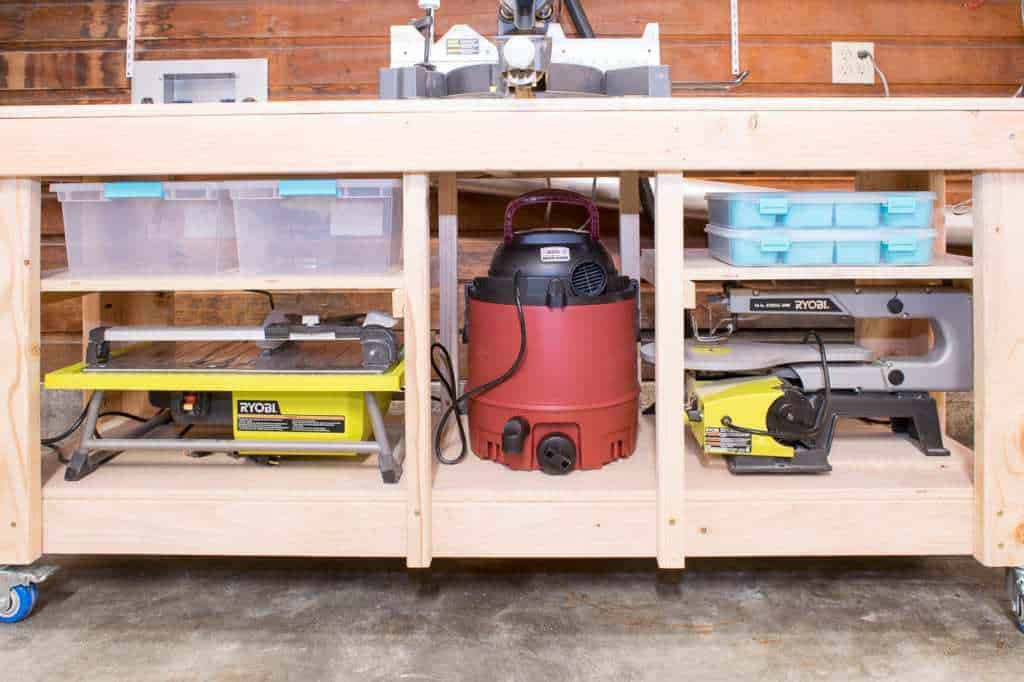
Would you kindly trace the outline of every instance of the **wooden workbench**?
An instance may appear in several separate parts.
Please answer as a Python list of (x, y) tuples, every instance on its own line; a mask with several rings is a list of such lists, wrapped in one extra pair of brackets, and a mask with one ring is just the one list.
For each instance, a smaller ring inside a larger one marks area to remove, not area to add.
[[(1005, 99), (741, 99), (375, 102), (369, 101), (223, 105), (0, 108), (0, 348), (0, 390), (5, 397), (0, 429), (0, 563), (30, 564), (43, 553), (139, 553), (232, 555), (404, 556), (411, 567), (428, 566), (434, 556), (571, 557), (655, 557), (664, 568), (683, 568), (686, 556), (866, 554), (972, 554), (987, 566), (1024, 565), (1024, 316), (1019, 313), (1019, 263), (1024, 254), (1024, 101)], [(703, 462), (683, 428), (683, 318), (697, 282), (791, 278), (793, 271), (731, 268), (683, 248), (683, 172), (721, 170), (923, 172), (928, 187), (941, 187), (941, 170), (975, 171), (975, 261), (942, 254), (927, 268), (850, 268), (801, 272), (801, 279), (952, 281), (975, 290), (976, 451), (954, 444), (949, 459), (921, 458), (908, 443), (867, 430), (846, 435), (835, 443), (833, 475), (805, 478), (733, 477), (717, 462)], [(40, 294), (194, 290), (231, 291), (246, 289), (393, 290), (396, 311), (404, 316), (407, 364), (403, 483), (382, 485), (371, 463), (347, 466), (329, 462), (269, 469), (128, 453), (82, 482), (65, 484), (50, 457), (42, 463), (39, 442)], [(429, 192), (432, 175), (440, 190), (441, 338), (450, 345), (456, 339), (457, 208), (455, 183), (458, 173), (513, 173), (521, 175), (622, 175), (621, 234), (624, 272), (640, 276), (636, 174), (651, 174), (656, 188), (656, 252), (649, 267), (656, 298), (658, 418), (642, 417), (637, 455), (599, 470), (552, 478), (472, 459), (457, 467), (438, 467), (431, 454)], [(40, 276), (40, 176), (291, 175), (401, 174), (404, 194), (404, 269), (381, 277), (160, 278)], [(531, 144), (520, 145), (523, 130), (532, 131)]]

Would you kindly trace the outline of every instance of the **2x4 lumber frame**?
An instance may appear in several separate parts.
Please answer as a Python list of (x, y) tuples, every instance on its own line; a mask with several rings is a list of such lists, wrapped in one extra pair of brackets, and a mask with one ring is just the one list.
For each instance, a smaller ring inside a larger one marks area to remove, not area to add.
[(656, 270), (655, 294), (656, 324), (658, 339), (656, 350), (656, 387), (657, 557), (659, 567), (663, 569), (680, 569), (685, 567), (685, 528), (683, 515), (685, 502), (684, 442), (685, 434), (682, 416), (684, 409), (684, 368), (683, 349), (684, 327), (684, 203), (685, 193), (682, 174), (675, 172), (660, 172), (656, 174), (655, 220)]
[(976, 508), (975, 557), (986, 566), (1024, 566), (1024, 379), (1024, 318), (1020, 313), (1021, 285), (1020, 260), (1024, 251), (1024, 173), (987, 172), (975, 175), (973, 184), (975, 277), (974, 281), (975, 443), (975, 498)]
[(408, 542), (407, 563), (410, 568), (428, 567), (432, 556), (430, 542), (431, 512), (431, 430), (431, 369), (429, 360), (431, 340), (429, 255), (430, 251), (429, 198), (429, 177), (424, 174), (406, 174), (403, 178), (403, 248), (405, 285), (404, 328), (406, 367), (405, 411), (405, 445), (407, 454), (404, 475), (407, 494), (407, 534)]
[[(615, 98), (606, 100), (536, 100), (354, 101), (135, 107), (124, 105), (63, 107), (3, 107), (0, 111), (0, 176), (113, 175), (360, 173), (645, 171), (650, 169), (779, 171), (798, 170), (1024, 170), (1024, 99), (836, 99)], [(543, 155), (507, 134), (508, 129), (541, 129), (551, 144)]]
[[(656, 293), (659, 333), (657, 451), (657, 555), (663, 568), (681, 568), (685, 559), (681, 344), (685, 273), (682, 269), (682, 172), (690, 169), (928, 171), (938, 168), (980, 170), (975, 187), (977, 236), (976, 373), (978, 427), (974, 543), (977, 558), (988, 565), (1024, 564), (1022, 458), (1020, 365), (1013, 279), (1024, 229), (1017, 229), (1024, 202), (1024, 103), (1007, 100), (692, 100), (660, 102), (624, 101), (451, 102), (425, 103), (342, 102), (202, 107), (64, 107), (0, 109), (0, 176), (221, 174), (286, 173), (404, 173), (406, 215), (403, 307), (414, 316), (406, 325), (411, 358), (406, 423), (408, 565), (429, 566), (431, 553), (429, 350), (427, 172), (597, 173), (672, 168), (658, 173)], [(2, 430), (7, 445), (0, 471), (0, 523), (0, 562), (28, 563), (40, 554), (38, 417), (31, 415), (38, 408), (39, 230), (39, 185), (18, 179), (0, 183), (0, 232), (9, 243), (5, 299), (11, 304), (0, 313), (0, 333), (14, 351), (2, 374), (10, 403)], [(501, 133), (511, 125), (538, 125), (566, 146), (541, 156), (504, 139)], [(593, 138), (602, 143), (583, 146), (570, 141)]]
[(40, 329), (41, 301), (39, 287), (40, 259), (41, 196), (40, 183), (33, 179), (0, 180), (0, 237), (3, 247), (0, 263), (0, 345), (4, 350), (4, 358), (0, 365), (0, 392), (3, 396), (3, 408), (0, 420), (0, 442), (4, 445), (0, 462), (0, 564), (28, 564), (38, 559), (42, 552), (42, 516), (40, 422)]

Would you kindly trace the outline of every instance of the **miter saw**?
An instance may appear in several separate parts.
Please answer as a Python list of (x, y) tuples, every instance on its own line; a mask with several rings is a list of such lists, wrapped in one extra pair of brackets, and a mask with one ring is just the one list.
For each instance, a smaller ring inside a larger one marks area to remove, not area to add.
[[(659, 26), (649, 23), (640, 39), (569, 39), (555, 19), (553, 0), (500, 0), (498, 11), (498, 35), (493, 42), (466, 25), (455, 25), (435, 43), (436, 12), (440, 9), (440, 0), (419, 0), (419, 5), (426, 15), (410, 25), (391, 26), (391, 64), (380, 71), (380, 95), (382, 99), (432, 98), (461, 96), (528, 97), (538, 95), (613, 96), (671, 96), (672, 86), (668, 67), (660, 64)], [(566, 2), (575, 19), (582, 11), (575, 0)]]
[[(929, 392), (964, 391), (972, 389), (972, 304), (969, 292), (949, 288), (883, 289), (868, 288), (802, 292), (731, 289), (711, 304), (723, 304), (729, 314), (703, 335), (693, 320), (695, 337), (686, 340), (687, 399), (686, 420), (705, 453), (725, 456), (732, 473), (822, 473), (832, 470), (828, 458), (839, 417), (888, 423), (894, 433), (910, 439), (926, 456), (946, 456), (937, 406)], [(859, 319), (928, 319), (934, 343), (930, 351), (923, 356), (875, 358), (870, 350), (854, 344), (825, 344), (814, 331), (801, 343), (773, 343), (735, 338), (733, 334), (743, 316), (846, 316)]]

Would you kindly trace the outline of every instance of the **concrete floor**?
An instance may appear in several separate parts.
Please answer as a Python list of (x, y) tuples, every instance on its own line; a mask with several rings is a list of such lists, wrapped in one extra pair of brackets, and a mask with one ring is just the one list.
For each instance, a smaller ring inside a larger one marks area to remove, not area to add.
[(677, 585), (657, 580), (649, 562), (440, 562), (427, 576), (411, 576), (398, 562), (128, 558), (56, 558), (63, 568), (43, 589), (37, 614), (23, 624), (0, 627), (1, 679), (24, 682), (61, 679), (145, 682), (149, 680), (488, 680), (806, 680), (829, 679), (997, 680), (1019, 675), (1024, 661), (1024, 639), (1008, 619), (1000, 571), (982, 568), (971, 559), (931, 559), (694, 561)]

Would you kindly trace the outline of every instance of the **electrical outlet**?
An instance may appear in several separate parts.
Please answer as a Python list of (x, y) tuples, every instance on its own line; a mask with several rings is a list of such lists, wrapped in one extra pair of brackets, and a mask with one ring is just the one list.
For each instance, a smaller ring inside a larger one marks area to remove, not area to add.
[(871, 60), (858, 58), (858, 52), (866, 51), (874, 57), (874, 43), (832, 42), (832, 83), (837, 84), (866, 84), (870, 85), (875, 83), (875, 74)]

